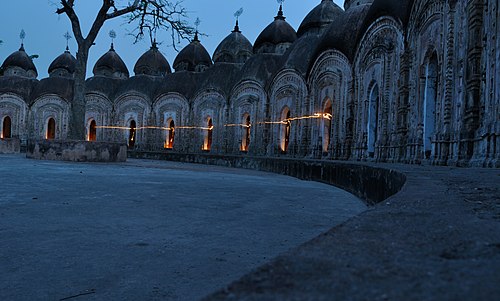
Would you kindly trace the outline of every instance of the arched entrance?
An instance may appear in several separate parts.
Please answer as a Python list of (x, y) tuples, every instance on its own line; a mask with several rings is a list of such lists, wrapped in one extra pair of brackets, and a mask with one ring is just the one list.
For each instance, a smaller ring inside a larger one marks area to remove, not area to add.
[(285, 107), (282, 112), (281, 117), (281, 123), (280, 148), (283, 153), (286, 153), (288, 150), (290, 140), (291, 128), (291, 124), (290, 119), (291, 115), (289, 107)]
[(2, 130), (2, 139), (7, 139), (12, 138), (12, 122), (10, 117), (8, 116), (6, 116), (3, 121)]
[(246, 114), (243, 119), (243, 124), (244, 126), (242, 130), (243, 135), (242, 136), (241, 147), (241, 151), (247, 152), (249, 149), (250, 142), (251, 128), (251, 120), (249, 115), (247, 114)]
[(47, 123), (46, 138), (47, 140), (51, 140), (55, 139), (56, 135), (56, 123), (54, 118), (49, 118), (48, 122)]
[(172, 149), (174, 145), (175, 133), (175, 124), (173, 120), (171, 118), (170, 121), (167, 123), (168, 125), (167, 135), (165, 144), (165, 148), (168, 149)]
[(131, 120), (130, 123), (129, 130), (128, 147), (130, 148), (134, 148), (136, 141), (136, 124), (135, 120)]
[(332, 104), (330, 100), (328, 99), (325, 104), (323, 112), (322, 125), (322, 147), (323, 153), (327, 153), (330, 142), (331, 133), (332, 115)]
[(95, 120), (91, 120), (89, 127), (88, 137), (88, 141), (96, 141), (96, 122)]
[(437, 56), (435, 52), (430, 58), (426, 66), (426, 75), (424, 95), (423, 108), (423, 144), (424, 156), (427, 160), (431, 157), (432, 151), (432, 140), (435, 133), (435, 121), (437, 89), (437, 73), (438, 67)]
[(370, 158), (375, 157), (375, 151), (378, 134), (378, 121), (379, 115), (378, 117), (379, 111), (378, 109), (379, 105), (379, 89), (377, 84), (375, 84), (372, 89), (370, 94), (369, 101), (368, 109), (367, 130), (367, 144), (368, 154)]
[(204, 141), (203, 150), (208, 151), (212, 150), (211, 149), (213, 136), (213, 122), (211, 117), (207, 117), (207, 127), (205, 133), (205, 137)]

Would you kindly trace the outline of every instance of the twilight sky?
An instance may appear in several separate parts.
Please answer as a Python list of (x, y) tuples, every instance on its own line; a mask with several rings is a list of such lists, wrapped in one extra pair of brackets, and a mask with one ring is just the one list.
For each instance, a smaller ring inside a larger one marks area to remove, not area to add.
[[(25, 47), (28, 54), (36, 54), (40, 56), (35, 62), (39, 75), (39, 79), (47, 77), (47, 69), (51, 62), (64, 51), (67, 42), (63, 36), (66, 31), (71, 31), (70, 23), (65, 15), (58, 16), (55, 12), (57, 0), (24, 0), (22, 1), (3, 1), (2, 6), (2, 11), (7, 13), (3, 15), (0, 26), (0, 39), (3, 43), (0, 47), (0, 62), (4, 61), (7, 56), (19, 49), (20, 43), (19, 34), (22, 29), (26, 31)], [(217, 46), (230, 32), (234, 27), (234, 12), (243, 6), (244, 12), (240, 19), (240, 28), (243, 34), (253, 43), (259, 34), (273, 19), (277, 12), (279, 6), (276, 0), (184, 0), (184, 5), (189, 11), (189, 17), (192, 24), (198, 16), (201, 21), (199, 28), (208, 37), (201, 37), (201, 41), (211, 55)], [(113, 29), (118, 33), (115, 42), (115, 49), (125, 62), (132, 76), (135, 61), (150, 47), (149, 38), (133, 45), (133, 38), (127, 34), (134, 29), (122, 17), (107, 22), (101, 31), (96, 41), (96, 45), (91, 48), (87, 75), (91, 76), (93, 67), (98, 58), (108, 50), (110, 45), (109, 31)], [(297, 30), (301, 22), (310, 10), (319, 4), (322, 0), (287, 0), (284, 4), (284, 13), (289, 23)], [(86, 35), (102, 1), (98, 0), (76, 0), (76, 4), (83, 30)], [(165, 42), (159, 46), (171, 65), (177, 53), (170, 45), (171, 41), (168, 33), (158, 33), (158, 42)], [(73, 56), (77, 48), (74, 38), (69, 45)], [(339, 6), (343, 7), (343, 0), (334, 0)], [(183, 40), (178, 48), (181, 49), (187, 42)], [(127, 1), (115, 1), (122, 4)]]

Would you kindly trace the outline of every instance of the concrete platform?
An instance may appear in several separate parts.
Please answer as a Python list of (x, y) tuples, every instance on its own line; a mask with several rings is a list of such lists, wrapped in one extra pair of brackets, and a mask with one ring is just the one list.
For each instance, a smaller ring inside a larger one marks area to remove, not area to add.
[(406, 174), (407, 182), (400, 192), (356, 217), (295, 249), (285, 253), (205, 299), (210, 301), (229, 300), (412, 300), (418, 301), (431, 300), (441, 301), (446, 300), (499, 300), (500, 292), (500, 169), (466, 169), (441, 167), (385, 164), (362, 164), (366, 166), (382, 167)]
[(0, 300), (195, 300), (207, 295), (283, 253), (366, 210), (365, 204), (351, 194), (327, 185), (269, 173), (220, 167), (141, 160), (112, 164), (59, 162), (30, 160), (18, 155), (0, 155), (0, 181), (2, 188), (0, 199)]

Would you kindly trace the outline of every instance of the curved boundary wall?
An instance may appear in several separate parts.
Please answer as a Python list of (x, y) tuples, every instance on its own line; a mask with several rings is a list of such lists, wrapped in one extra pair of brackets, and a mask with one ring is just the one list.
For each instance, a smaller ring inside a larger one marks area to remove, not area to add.
[(169, 153), (129, 151), (128, 156), (132, 158), (163, 160), (221, 166), (256, 170), (276, 173), (295, 177), (300, 179), (320, 182), (332, 185), (347, 191), (357, 196), (369, 205), (373, 205), (384, 200), (400, 191), (406, 181), (406, 177), (403, 173), (389, 169), (365, 165), (358, 163), (335, 161), (311, 160), (283, 158), (257, 157), (222, 155)]
[(74, 140), (28, 140), (26, 154), (27, 158), (42, 160), (54, 160), (80, 162), (125, 162), (127, 157), (127, 146), (123, 143), (93, 142)]

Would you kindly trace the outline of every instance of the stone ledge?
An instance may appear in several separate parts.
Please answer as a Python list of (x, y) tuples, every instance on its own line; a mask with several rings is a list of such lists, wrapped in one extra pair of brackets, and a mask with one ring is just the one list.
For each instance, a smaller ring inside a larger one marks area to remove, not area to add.
[(400, 192), (358, 216), (304, 244), (281, 255), (226, 287), (203, 299), (207, 301), (236, 300), (494, 300), (500, 293), (500, 191), (498, 184), (500, 171), (492, 169), (466, 169), (442, 167), (381, 164), (382, 168), (391, 168), (406, 175), (407, 182)]
[(382, 201), (398, 192), (405, 185), (406, 178), (404, 174), (390, 169), (351, 162), (293, 159), (228, 155), (196, 154), (132, 151), (128, 155), (134, 158), (164, 160), (191, 163), (195, 163), (249, 169), (271, 172), (290, 176), (305, 180), (316, 181), (336, 186), (353, 194), (365, 201), (369, 206)]
[(26, 154), (27, 158), (43, 160), (71, 161), (74, 162), (125, 162), (127, 157), (127, 149), (126, 145), (122, 143), (100, 142), (77, 141), (67, 140), (30, 140), (27, 144), (27, 149)]
[(16, 138), (9, 138), (7, 139), (0, 139), (0, 154), (11, 154), (20, 153), (20, 139)]

